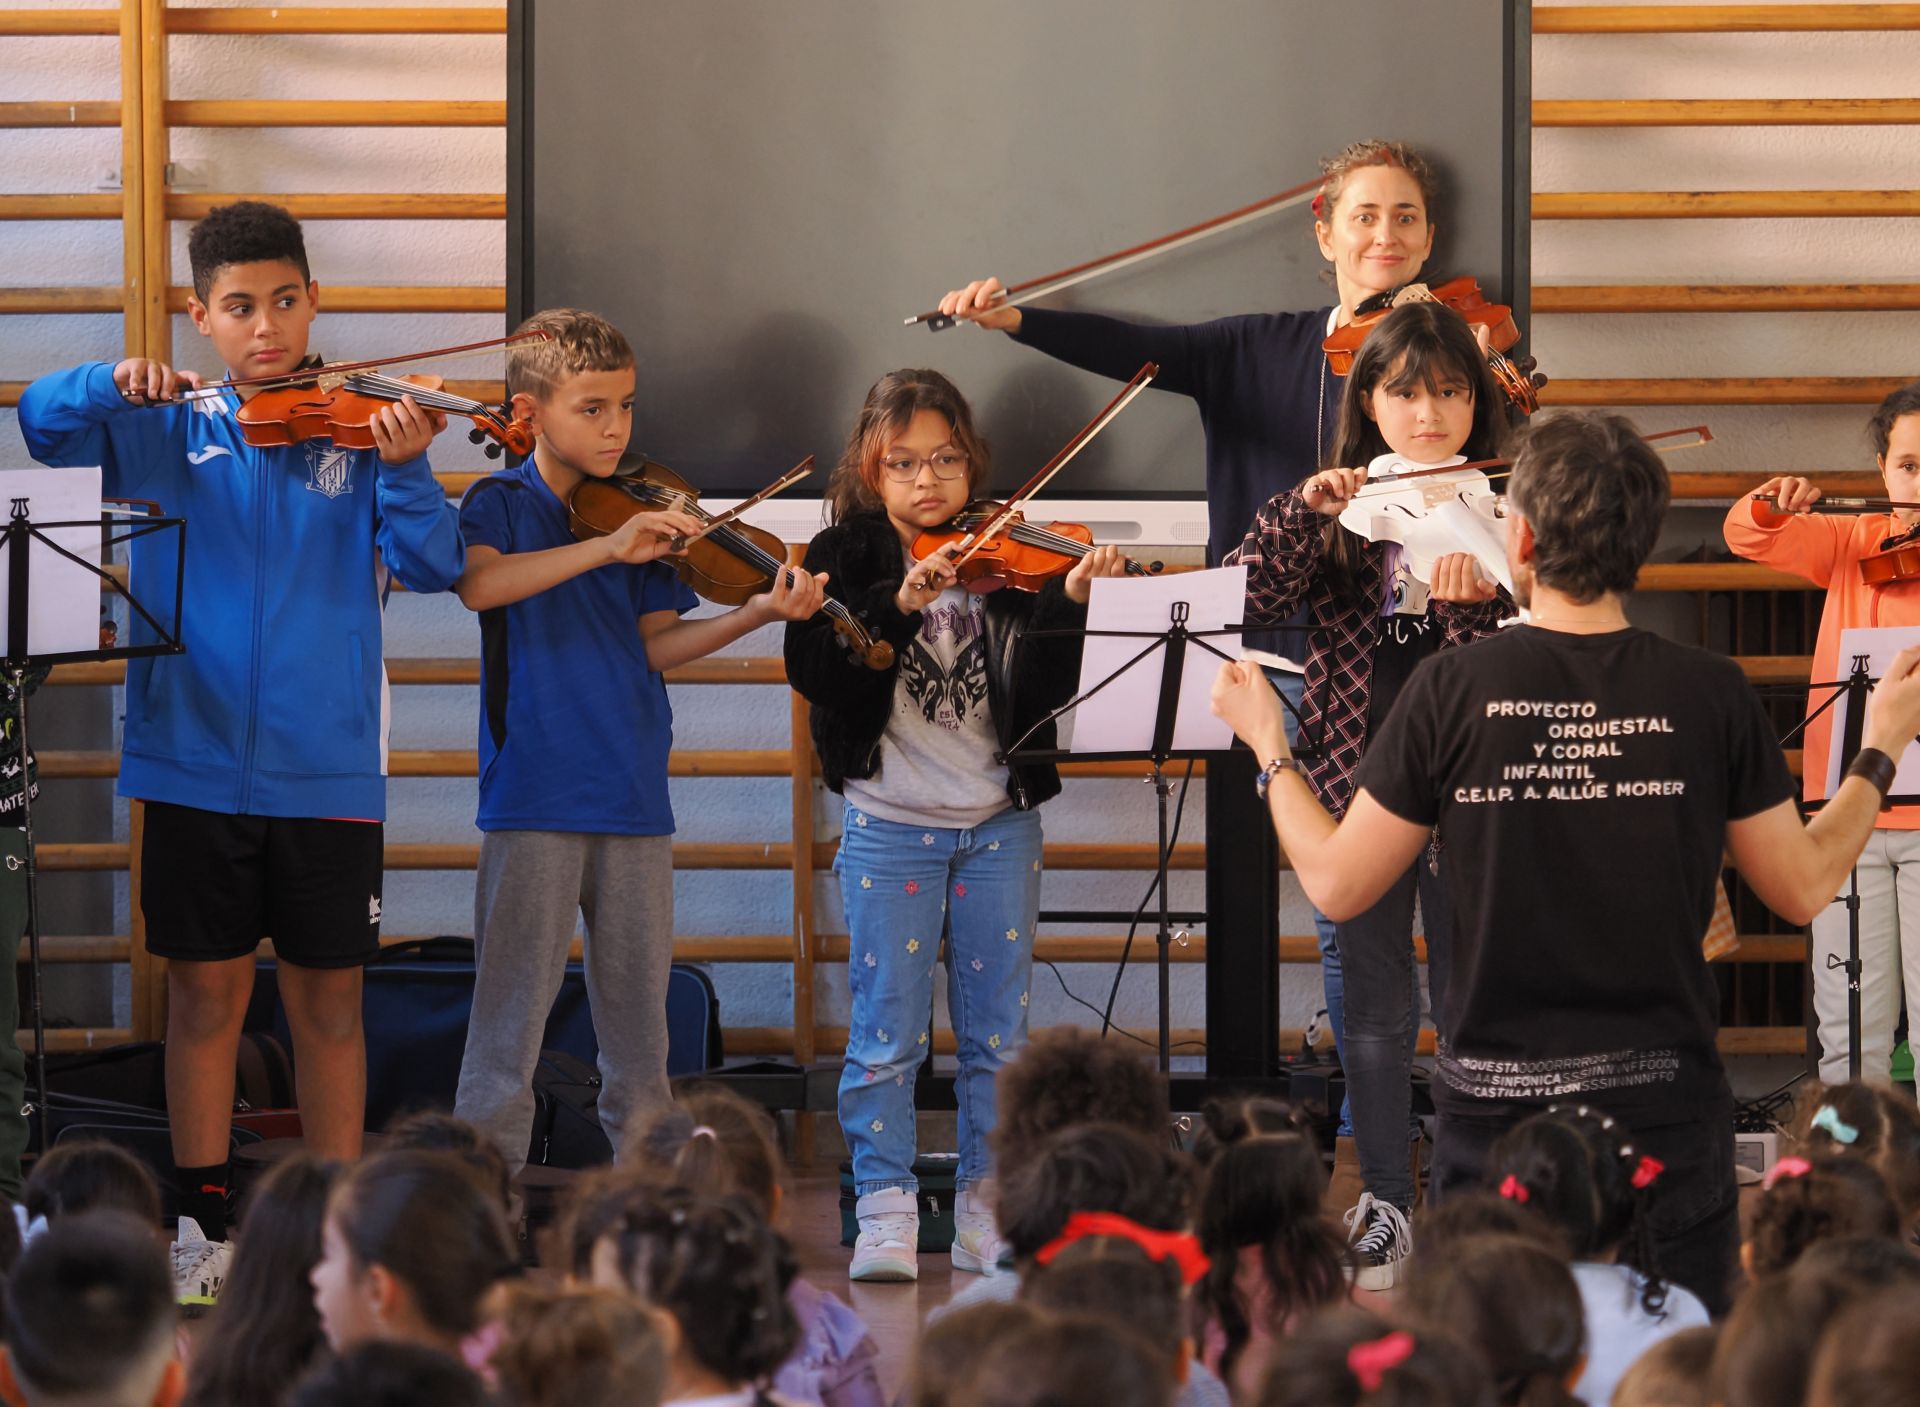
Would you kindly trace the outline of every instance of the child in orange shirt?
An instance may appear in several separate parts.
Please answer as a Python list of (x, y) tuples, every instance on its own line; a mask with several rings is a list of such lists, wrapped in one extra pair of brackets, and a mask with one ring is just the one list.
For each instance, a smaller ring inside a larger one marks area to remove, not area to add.
[[(1830, 516), (1811, 512), (1822, 491), (1803, 477), (1781, 476), (1736, 502), (1725, 520), (1725, 541), (1740, 556), (1799, 575), (1828, 590), (1810, 674), (1814, 682), (1841, 679), (1846, 671), (1838, 657), (1842, 630), (1852, 627), (1920, 626), (1920, 583), (1904, 581), (1869, 587), (1858, 563), (1895, 539), (1920, 531), (1920, 510)], [(1901, 1010), (1902, 976), (1908, 1011), (1920, 1013), (1920, 806), (1897, 806), (1884, 811), (1859, 862), (1862, 1078), (1888, 1082), (1893, 1033)], [(1840, 1084), (1849, 1077), (1846, 972), (1828, 960), (1846, 958), (1849, 944), (1847, 908), (1839, 901), (1822, 911), (1812, 924), (1812, 968), (1823, 1083)], [(1888, 495), (1893, 502), (1920, 502), (1920, 380), (1889, 394), (1868, 425)], [(1830, 709), (1808, 722), (1804, 737), (1804, 795), (1810, 800), (1825, 795), (1835, 713)], [(1812, 690), (1809, 711), (1825, 704), (1827, 691)]]

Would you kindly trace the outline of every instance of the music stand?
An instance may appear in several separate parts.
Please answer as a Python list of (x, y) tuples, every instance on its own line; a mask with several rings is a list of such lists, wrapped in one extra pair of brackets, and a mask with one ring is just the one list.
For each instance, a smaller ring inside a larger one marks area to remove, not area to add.
[[(1148, 761), (1156, 800), (1159, 839), (1156, 866), (1158, 905), (1156, 940), (1158, 985), (1158, 1054), (1160, 1071), (1171, 1071), (1170, 990), (1171, 907), (1168, 888), (1170, 861), (1168, 801), (1174, 787), (1164, 770), (1167, 761), (1221, 755), (1231, 749), (1180, 749), (1173, 746), (1188, 644), (1229, 663), (1235, 658), (1207, 642), (1213, 637), (1243, 635), (1248, 629), (1293, 631), (1309, 636), (1325, 627), (1249, 625), (1243, 622), (1218, 629), (1197, 631), (1188, 629), (1190, 603), (1179, 599), (1170, 604), (1168, 625), (1163, 631), (1061, 630), (1029, 631), (1022, 636), (1019, 649), (1029, 641), (1047, 639), (1127, 638), (1145, 642), (1141, 649), (1108, 674), (1035, 722), (1003, 754), (1007, 764), (1073, 761)], [(1023, 743), (1158, 654), (1160, 658), (1153, 729), (1149, 746), (1141, 751), (1082, 752), (1057, 748), (1024, 749)], [(1319, 738), (1305, 736), (1301, 710), (1275, 690), (1302, 733), (1293, 755), (1306, 758), (1319, 756)]]
[[(22, 763), (21, 825), (25, 853), (26, 917), (34, 1042), (34, 1097), (22, 1114), (38, 1114), (37, 1150), (44, 1154), (47, 1144), (47, 1085), (42, 960), (32, 808), (33, 778), (29, 772), (28, 675), (57, 664), (104, 661), (183, 652), (181, 620), (185, 557), (185, 519), (160, 516), (157, 504), (141, 503), (147, 513), (116, 529), (113, 515), (35, 524), (29, 517), (29, 497), (12, 498), (10, 517), (0, 536), (8, 556), (7, 605), (1, 673), (19, 701), (19, 740)], [(122, 646), (110, 643), (103, 628), (100, 649), (31, 653), (29, 597), (35, 580), (36, 543), (97, 577), (108, 595), (119, 595), (157, 637), (152, 643)], [(102, 553), (170, 529), (176, 532), (172, 623), (170, 631), (107, 568), (74, 553), (50, 535), (55, 529), (100, 528)]]
[[(1813, 720), (1834, 707), (1843, 698), (1847, 700), (1840, 744), (1841, 778), (1860, 750), (1868, 695), (1877, 680), (1870, 675), (1868, 653), (1854, 653), (1848, 678), (1808, 684), (1809, 691), (1827, 689), (1830, 694), (1780, 739), (1783, 748), (1797, 738)], [(1828, 969), (1839, 968), (1845, 972), (1848, 996), (1849, 1078), (1856, 1081), (1861, 1078), (1862, 973), (1863, 965), (1860, 954), (1858, 864), (1850, 868), (1848, 894), (1832, 902), (1845, 904), (1848, 916), (1848, 953), (1845, 960), (1828, 957)], [(1882, 810), (1897, 805), (1920, 804), (1920, 795), (1890, 794), (1882, 800)], [(1803, 811), (1819, 812), (1831, 798), (1802, 802)], [(1813, 957), (1810, 942), (1809, 967)]]

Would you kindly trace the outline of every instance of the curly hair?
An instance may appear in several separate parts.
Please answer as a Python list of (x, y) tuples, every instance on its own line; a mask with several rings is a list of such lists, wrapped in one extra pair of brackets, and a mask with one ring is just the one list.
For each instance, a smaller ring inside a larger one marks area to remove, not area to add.
[(543, 331), (551, 335), (545, 340), (517, 342), (508, 347), (506, 357), (506, 384), (509, 394), (526, 394), (543, 401), (550, 397), (567, 378), (585, 373), (626, 370), (636, 365), (633, 350), (626, 337), (607, 320), (589, 311), (571, 308), (557, 308), (538, 311), (520, 323), (514, 334)]
[(535, 1290), (522, 1285), (509, 1294), (500, 1318), (501, 1337), (489, 1360), (507, 1400), (519, 1407), (617, 1407), (661, 1401), (669, 1375), (669, 1355), (659, 1319), (630, 1294), (588, 1286)]
[(1432, 163), (1416, 149), (1405, 143), (1376, 138), (1354, 142), (1319, 162), (1324, 184), (1313, 206), (1316, 217), (1323, 220), (1334, 211), (1349, 178), (1359, 170), (1382, 166), (1404, 170), (1415, 181), (1430, 218), (1441, 193), (1440, 179)]
[(214, 281), (222, 269), (239, 264), (284, 260), (298, 268), (304, 283), (312, 280), (301, 224), (284, 208), (267, 202), (246, 200), (214, 208), (191, 228), (188, 239), (188, 252), (195, 295), (203, 304), (210, 298)]
[(1750, 1273), (1756, 1281), (1775, 1275), (1795, 1264), (1809, 1248), (1820, 1241), (1843, 1236), (1866, 1236), (1896, 1239), (1900, 1233), (1899, 1214), (1880, 1174), (1867, 1162), (1858, 1158), (1821, 1157), (1800, 1175), (1776, 1177), (1754, 1205), (1747, 1237)]
[(1630, 593), (1663, 525), (1670, 494), (1669, 475), (1659, 456), (1624, 417), (1600, 412), (1562, 411), (1537, 418), (1517, 431), (1509, 452), (1512, 463), (1508, 494), (1510, 503), (1532, 529), (1535, 546), (1534, 573), (1539, 582), (1584, 605), (1608, 593)]
[(1911, 1101), (1887, 1087), (1861, 1082), (1851, 1082), (1822, 1089), (1799, 1121), (1801, 1146), (1812, 1156), (1855, 1157), (1871, 1163), (1882, 1176), (1906, 1225), (1920, 1219), (1920, 1112)]
[(1170, 1139), (1171, 1119), (1167, 1081), (1148, 1061), (1120, 1043), (1075, 1026), (1037, 1032), (996, 1077), (997, 1123), (988, 1137), (996, 1165), (1004, 1170), (1020, 1165), (1046, 1138), (1072, 1125), (1094, 1121), (1125, 1126), (1153, 1139)]
[(782, 1175), (781, 1159), (772, 1120), (763, 1108), (719, 1085), (691, 1085), (677, 1092), (673, 1103), (655, 1110), (628, 1139), (622, 1160), (637, 1169), (650, 1172), (658, 1179), (714, 1194), (735, 1193), (753, 1202), (764, 1218), (772, 1219)]
[(1084, 1124), (1061, 1130), (1023, 1162), (1001, 1175), (996, 1208), (998, 1227), (1019, 1261), (1026, 1263), (1060, 1234), (1075, 1212), (1111, 1212), (1156, 1230), (1175, 1231), (1187, 1227), (1194, 1203), (1194, 1175), (1189, 1161), (1169, 1147), (1126, 1127), (1108, 1124)]

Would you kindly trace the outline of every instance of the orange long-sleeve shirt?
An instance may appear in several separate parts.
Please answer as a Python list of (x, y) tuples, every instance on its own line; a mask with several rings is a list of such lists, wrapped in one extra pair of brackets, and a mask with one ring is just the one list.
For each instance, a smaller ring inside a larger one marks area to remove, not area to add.
[[(1827, 591), (1810, 677), (1816, 682), (1840, 679), (1838, 653), (1842, 631), (1851, 627), (1920, 626), (1920, 581), (1868, 587), (1862, 579), (1858, 560), (1877, 551), (1887, 538), (1905, 530), (1887, 514), (1844, 516), (1817, 514), (1782, 515), (1745, 496), (1729, 510), (1724, 529), (1727, 545), (1737, 555), (1803, 577)], [(1834, 710), (1829, 709), (1809, 723), (1804, 734), (1803, 795), (1811, 801), (1824, 795), (1833, 739)], [(1920, 829), (1920, 806), (1905, 806), (1883, 811), (1876, 825), (1891, 829)], [(1810, 711), (1825, 702), (1825, 691), (1814, 691), (1808, 702)]]

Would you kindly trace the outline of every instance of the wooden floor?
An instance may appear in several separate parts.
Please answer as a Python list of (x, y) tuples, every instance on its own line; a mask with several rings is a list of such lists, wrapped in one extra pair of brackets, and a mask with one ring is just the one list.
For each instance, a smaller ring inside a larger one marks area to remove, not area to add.
[[(919, 1281), (908, 1284), (854, 1284), (845, 1278), (851, 1251), (841, 1245), (838, 1175), (831, 1162), (813, 1170), (791, 1172), (780, 1221), (806, 1279), (848, 1301), (867, 1325), (880, 1349), (881, 1378), (891, 1401), (905, 1384), (922, 1320), (927, 1312), (945, 1303), (953, 1291), (955, 1278), (948, 1255), (924, 1255), (919, 1258)], [(963, 1282), (973, 1277), (962, 1273)]]

